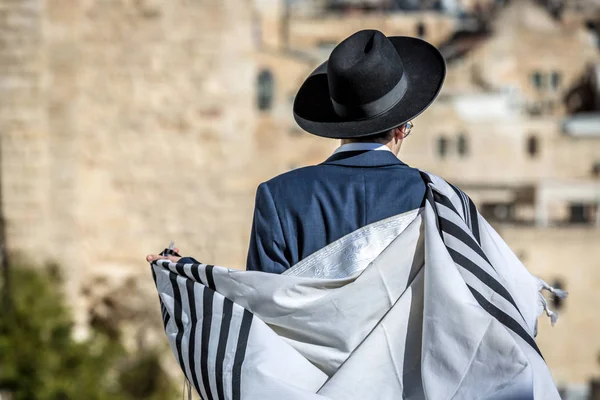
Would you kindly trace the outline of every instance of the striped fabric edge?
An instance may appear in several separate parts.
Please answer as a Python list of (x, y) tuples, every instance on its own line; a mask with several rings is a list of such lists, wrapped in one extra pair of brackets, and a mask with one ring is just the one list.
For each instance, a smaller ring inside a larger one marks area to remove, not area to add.
[(457, 195), (462, 205), (463, 211), (465, 218), (464, 217), (465, 222), (470, 229), (475, 239), (479, 245), (481, 245), (479, 224), (478, 217), (478, 212), (475, 205), (468, 195), (453, 184), (448, 183)]
[[(161, 312), (161, 317), (163, 324), (164, 329), (166, 330), (167, 325), (170, 319), (170, 315), (168, 314), (167, 309), (164, 304), (162, 300), (159, 295), (159, 300)], [(153, 279), (156, 286), (156, 274), (153, 268), (151, 268)], [(157, 289), (158, 291), (158, 286)]]
[[(464, 219), (458, 212), (449, 198), (436, 188), (430, 176), (422, 171), (422, 175), (427, 185), (426, 201), (433, 209), (437, 219), (436, 223), (442, 240), (454, 263), (459, 266), (459, 270), (465, 279), (467, 286), (480, 306), (493, 317), (531, 346), (543, 360), (543, 356), (534, 339), (528, 332), (526, 328), (526, 322), (516, 303), (508, 291), (502, 284), (492, 265), (481, 247), (480, 233), (476, 208), (466, 194), (449, 183), (461, 201), (464, 214)], [(449, 236), (478, 256), (479, 257), (470, 257), (457, 247), (449, 244)], [(438, 209), (443, 207), (458, 215), (458, 224), (456, 218), (449, 219), (441, 216)], [(498, 296), (484, 296), (481, 292), (485, 290)]]
[[(156, 260), (151, 265), (153, 278), (158, 289), (159, 274), (169, 281), (173, 296), (173, 308), (171, 316), (161, 299), (161, 309), (168, 318), (163, 317), (165, 329), (170, 322), (175, 328), (174, 350), (181, 369), (202, 400), (225, 399), (237, 400), (241, 399), (242, 369), (245, 358), (253, 317), (252, 313), (216, 292), (213, 265), (172, 263), (167, 260)], [(235, 349), (230, 360), (225, 357), (226, 349)], [(184, 323), (184, 315), (189, 316), (189, 323)], [(223, 305), (217, 309), (217, 303)], [(227, 370), (231, 377), (225, 375)]]
[[(168, 312), (167, 313), (167, 309), (159, 295), (159, 300), (161, 311), (161, 317), (163, 324), (165, 331), (170, 320), (170, 316)], [(164, 256), (171, 255), (179, 257), (180, 255), (172, 249), (166, 248), (160, 253), (158, 253), (162, 256)], [(153, 268), (151, 268), (152, 273), (154, 281), (156, 285), (156, 276), (155, 272)], [(158, 286), (157, 289), (158, 291)]]

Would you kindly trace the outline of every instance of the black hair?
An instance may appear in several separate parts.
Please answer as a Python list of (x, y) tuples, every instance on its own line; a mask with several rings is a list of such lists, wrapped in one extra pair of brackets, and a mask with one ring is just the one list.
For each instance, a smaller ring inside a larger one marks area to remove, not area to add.
[(388, 143), (392, 138), (392, 133), (395, 128), (390, 130), (389, 130), (379, 133), (362, 137), (354, 138), (350, 140), (353, 142), (369, 142), (384, 143)]

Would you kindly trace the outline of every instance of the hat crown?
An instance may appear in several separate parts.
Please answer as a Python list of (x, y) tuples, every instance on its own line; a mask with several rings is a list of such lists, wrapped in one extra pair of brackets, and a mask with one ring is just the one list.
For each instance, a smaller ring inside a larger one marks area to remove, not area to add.
[(354, 106), (363, 105), (378, 100), (390, 92), (398, 83), (403, 76), (404, 70), (400, 56), (391, 42), (382, 32), (375, 30), (363, 30), (352, 35), (335, 47), (330, 56), (327, 66), (328, 85), (331, 98), (336, 102), (345, 105)]

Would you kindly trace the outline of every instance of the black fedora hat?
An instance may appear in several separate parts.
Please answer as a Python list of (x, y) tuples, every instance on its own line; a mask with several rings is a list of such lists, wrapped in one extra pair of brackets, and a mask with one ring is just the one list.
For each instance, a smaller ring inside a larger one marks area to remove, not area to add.
[(442, 55), (434, 46), (421, 39), (410, 37), (388, 37), (376, 30), (363, 30), (352, 35), (335, 47), (328, 60), (317, 68), (301, 85), (294, 102), (294, 118), (300, 127), (315, 135), (332, 138), (358, 138), (384, 132), (413, 119), (426, 109), (436, 98), (442, 86), (446, 72), (446, 66)]

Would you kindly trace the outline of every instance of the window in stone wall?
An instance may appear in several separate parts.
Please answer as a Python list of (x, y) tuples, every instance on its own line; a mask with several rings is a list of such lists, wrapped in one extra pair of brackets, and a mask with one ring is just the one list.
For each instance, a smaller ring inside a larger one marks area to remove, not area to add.
[(557, 90), (559, 89), (562, 79), (562, 74), (558, 71), (553, 71), (551, 74), (550, 78), (551, 80), (551, 88), (556, 91)]
[(490, 222), (510, 222), (515, 220), (514, 216), (515, 212), (515, 207), (513, 203), (505, 202), (487, 202), (481, 204), (480, 211), (483, 217)]
[(274, 79), (273, 75), (271, 71), (267, 69), (262, 69), (258, 75), (257, 80), (257, 106), (259, 110), (263, 111), (267, 111), (271, 109), (273, 105), (274, 91)]
[(536, 71), (531, 74), (532, 83), (534, 87), (538, 90), (540, 90), (544, 88), (544, 76), (540, 71)]
[(569, 204), (569, 215), (568, 220), (569, 224), (588, 224), (593, 222), (594, 218), (593, 219), (594, 204), (590, 204), (574, 202)]
[(418, 25), (417, 23), (416, 32), (418, 37), (420, 38), (424, 38), (426, 34), (427, 28), (426, 30), (426, 26), (423, 21), (419, 21)]
[(444, 158), (447, 154), (448, 148), (448, 141), (446, 137), (442, 136), (440, 136), (437, 141), (437, 152), (440, 158)]
[(538, 138), (534, 135), (530, 135), (527, 140), (527, 152), (531, 158), (533, 158), (537, 156), (539, 152), (539, 142)]
[(592, 169), (592, 173), (594, 177), (599, 178), (600, 178), (600, 161), (597, 161), (593, 164)]
[(468, 145), (468, 140), (465, 134), (461, 133), (458, 137), (457, 142), (457, 148), (458, 154), (462, 157), (466, 156), (467, 155), (469, 150)]

